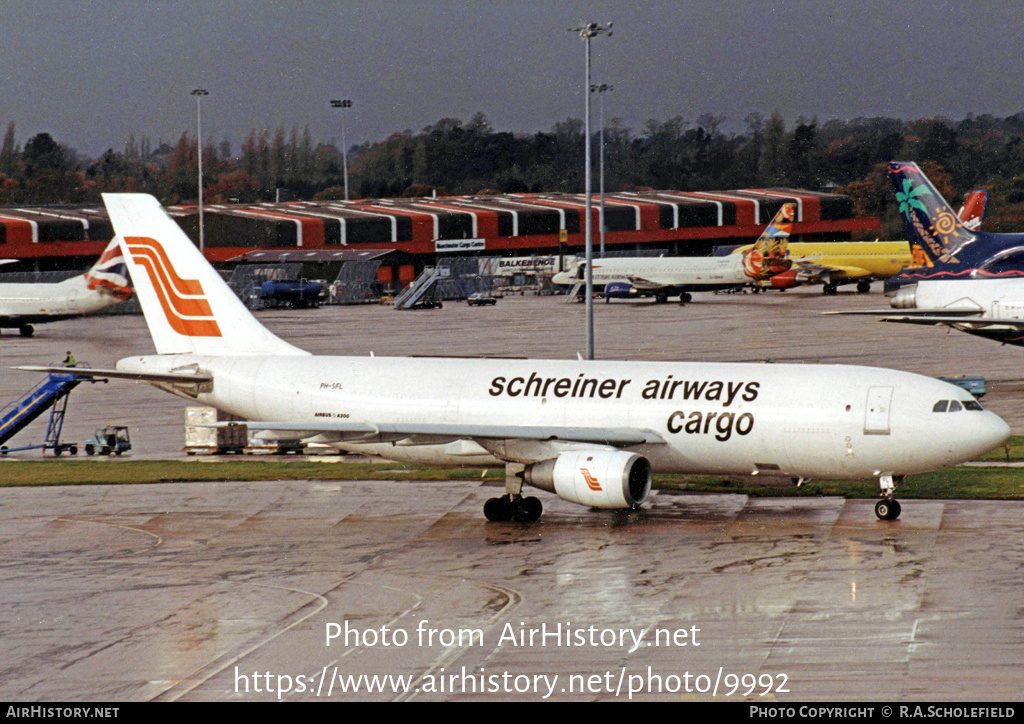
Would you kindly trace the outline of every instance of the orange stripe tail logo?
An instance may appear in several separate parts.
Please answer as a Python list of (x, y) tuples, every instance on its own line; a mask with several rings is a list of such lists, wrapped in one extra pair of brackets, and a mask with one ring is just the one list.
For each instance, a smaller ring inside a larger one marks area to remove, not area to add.
[(221, 337), (222, 333), (199, 281), (182, 279), (175, 271), (164, 249), (157, 240), (147, 237), (124, 237), (133, 262), (142, 267), (147, 273), (169, 324), (174, 331), (182, 335), (192, 337)]
[(602, 488), (598, 480), (592, 475), (588, 469), (584, 468), (579, 468), (589, 489), (596, 492), (602, 491)]

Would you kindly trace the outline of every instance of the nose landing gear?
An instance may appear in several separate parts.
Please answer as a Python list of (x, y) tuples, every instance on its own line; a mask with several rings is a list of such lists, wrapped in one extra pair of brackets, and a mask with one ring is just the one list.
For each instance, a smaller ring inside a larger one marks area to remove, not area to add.
[(898, 518), (901, 512), (901, 505), (893, 496), (895, 489), (904, 482), (906, 476), (894, 476), (890, 474), (885, 474), (879, 476), (879, 481), (882, 492), (882, 499), (877, 502), (875, 506), (875, 512), (877, 517), (881, 520), (894, 520)]

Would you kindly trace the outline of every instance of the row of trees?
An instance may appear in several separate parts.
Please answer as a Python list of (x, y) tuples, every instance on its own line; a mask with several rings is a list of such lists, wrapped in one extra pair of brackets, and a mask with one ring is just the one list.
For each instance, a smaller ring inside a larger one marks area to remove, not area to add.
[[(1004, 118), (981, 115), (955, 122), (944, 119), (906, 121), (888, 118), (819, 121), (801, 118), (789, 130), (778, 112), (768, 116), (756, 113), (744, 119), (745, 131), (725, 133), (725, 117), (701, 116), (692, 123), (678, 117), (663, 121), (651, 120), (637, 133), (613, 118), (604, 129), (605, 185), (609, 191), (643, 188), (701, 190), (782, 186), (847, 193), (855, 199), (859, 213), (882, 216), (886, 234), (902, 234), (883, 164), (892, 159), (922, 162), (952, 203), (971, 188), (984, 185), (992, 189), (986, 229), (1024, 229), (1024, 113)], [(570, 118), (557, 123), (547, 132), (520, 134), (495, 131), (482, 113), (465, 122), (447, 117), (417, 133), (407, 130), (348, 151), (352, 198), (437, 194), (583, 191), (584, 130), (581, 120)], [(197, 142), (185, 133), (174, 144), (160, 143), (154, 148), (149, 138), (130, 138), (123, 151), (109, 150), (97, 159), (86, 159), (43, 132), (18, 145), (13, 124), (7, 128), (0, 151), (0, 204), (93, 203), (102, 191), (138, 191), (152, 193), (166, 203), (191, 202), (197, 198)], [(274, 200), (277, 189), (287, 189), (291, 198), (343, 198), (343, 156), (335, 144), (314, 140), (308, 130), (251, 131), (235, 156), (228, 141), (203, 146), (205, 198), (213, 202)], [(595, 174), (598, 134), (594, 134)]]

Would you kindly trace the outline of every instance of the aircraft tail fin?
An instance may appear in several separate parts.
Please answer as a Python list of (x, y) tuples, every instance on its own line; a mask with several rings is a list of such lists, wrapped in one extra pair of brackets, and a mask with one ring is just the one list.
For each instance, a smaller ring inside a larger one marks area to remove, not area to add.
[(765, 229), (752, 248), (744, 252), (743, 259), (744, 270), (747, 276), (754, 280), (763, 280), (789, 269), (793, 263), (787, 257), (788, 242), (797, 206), (793, 203), (785, 203), (780, 209), (772, 221)]
[(983, 222), (989, 193), (987, 190), (973, 190), (965, 198), (963, 204), (958, 212), (958, 217), (963, 225), (970, 231), (979, 231)]
[(195, 354), (215, 356), (258, 355), (298, 355), (309, 354), (277, 338), (256, 320), (179, 227), (164, 211), (156, 199), (148, 194), (102, 194), (158, 354)]
[(89, 289), (107, 293), (123, 301), (129, 299), (133, 293), (127, 267), (120, 247), (119, 240), (116, 234), (99, 258), (84, 275), (86, 283)]
[(966, 227), (916, 164), (912, 162), (890, 162), (889, 173), (896, 194), (896, 198), (916, 266), (959, 264), (960, 260), (957, 255), (961, 248), (975, 239), (974, 234)]

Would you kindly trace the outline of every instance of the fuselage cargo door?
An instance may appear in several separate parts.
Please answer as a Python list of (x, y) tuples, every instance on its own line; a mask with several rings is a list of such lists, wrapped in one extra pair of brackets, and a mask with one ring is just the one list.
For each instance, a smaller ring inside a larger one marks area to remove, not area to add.
[(868, 391), (865, 417), (864, 434), (881, 435), (890, 435), (890, 411), (893, 388), (886, 386), (872, 386)]

